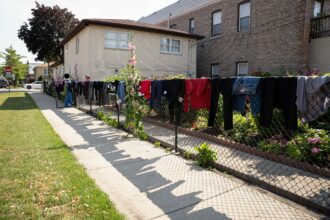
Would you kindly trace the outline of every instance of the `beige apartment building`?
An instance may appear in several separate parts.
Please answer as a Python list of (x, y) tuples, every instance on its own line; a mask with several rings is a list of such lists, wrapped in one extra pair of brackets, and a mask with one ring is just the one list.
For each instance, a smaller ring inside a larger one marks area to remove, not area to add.
[(118, 74), (121, 68), (126, 66), (131, 57), (131, 54), (128, 47), (131, 41), (136, 47), (137, 63), (136, 67), (139, 69), (142, 76), (149, 77), (153, 75), (159, 75), (186, 74), (190, 76), (196, 76), (197, 40), (202, 39), (201, 36), (183, 31), (170, 29), (165, 27), (159, 27), (129, 20), (99, 19), (84, 19), (80, 23), (61, 43), (64, 48), (64, 69), (65, 73), (69, 73), (75, 78), (79, 80), (84, 80), (85, 75), (90, 75), (92, 80), (104, 80), (107, 76)]
[(279, 73), (288, 71), (298, 72), (307, 68), (311, 69), (316, 68), (322, 73), (330, 72), (330, 0), (222, 0), (180, 0), (175, 3), (157, 11), (146, 17), (142, 17), (139, 21), (185, 31), (205, 36), (206, 37), (198, 41), (197, 48), (197, 70), (198, 76), (230, 76), (251, 74), (255, 72), (264, 72)]
[(47, 63), (45, 64), (41, 64), (37, 65), (33, 68), (34, 76), (34, 80), (36, 81), (44, 79), (46, 77), (48, 77), (48, 65)]

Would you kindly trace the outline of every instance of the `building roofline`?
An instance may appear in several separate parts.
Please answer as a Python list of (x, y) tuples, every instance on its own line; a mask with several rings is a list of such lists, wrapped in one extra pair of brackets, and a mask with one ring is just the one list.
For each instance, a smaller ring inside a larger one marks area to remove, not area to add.
[[(215, 0), (212, 2), (210, 2), (199, 6), (195, 8), (194, 9), (179, 13), (173, 16), (170, 16), (166, 19), (164, 19), (156, 23), (153, 24), (156, 25), (157, 25), (175, 18), (180, 17), (187, 14), (191, 13), (214, 4), (221, 2), (223, 0)], [(143, 16), (137, 20), (139, 21), (153, 15), (158, 13), (163, 10), (165, 10), (171, 6), (175, 5), (177, 2), (174, 3), (169, 5), (150, 14), (146, 16)], [(142, 20), (141, 22), (143, 22)]]
[(154, 33), (167, 34), (171, 35), (184, 37), (191, 38), (199, 40), (204, 38), (204, 36), (193, 34), (183, 31), (166, 28), (154, 25), (138, 22), (129, 20), (105, 19), (83, 19), (65, 38), (61, 41), (60, 46), (63, 46), (68, 42), (81, 31), (86, 27), (90, 25), (96, 25), (110, 27), (120, 28), (127, 29), (136, 30)]

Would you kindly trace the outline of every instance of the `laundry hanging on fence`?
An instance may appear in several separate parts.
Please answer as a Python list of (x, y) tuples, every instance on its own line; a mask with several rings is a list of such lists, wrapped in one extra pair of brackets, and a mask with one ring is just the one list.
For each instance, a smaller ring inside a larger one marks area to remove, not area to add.
[(75, 88), (76, 93), (77, 97), (79, 94), (81, 96), (83, 93), (83, 83), (81, 82), (77, 82)]
[(103, 86), (103, 94), (102, 98), (103, 98), (102, 100), (103, 104), (108, 105), (110, 104), (110, 95), (116, 95), (119, 82), (117, 79), (116, 81), (112, 82), (105, 82)]
[(233, 89), (233, 110), (236, 111), (240, 112), (244, 114), (246, 110), (246, 103), (247, 97), (249, 97), (251, 109), (252, 114), (255, 115), (260, 114), (261, 102), (261, 90), (259, 86), (261, 79), (262, 78), (256, 77), (250, 77), (246, 76), (248, 77), (238, 77), (234, 80)]
[(181, 79), (175, 79), (171, 80), (168, 80), (168, 88), (166, 96), (169, 104), (170, 119), (170, 123), (173, 123), (175, 118), (175, 112), (176, 108), (179, 112), (181, 110), (180, 108), (183, 102), (185, 94), (185, 80)]
[(90, 94), (90, 81), (85, 81), (83, 84), (83, 94), (85, 97), (85, 99), (89, 100)]
[(126, 103), (125, 102), (125, 95), (126, 97), (125, 90), (125, 85), (124, 81), (120, 81), (118, 84), (117, 91), (117, 95), (119, 103), (120, 104)]
[(261, 101), (261, 105), (260, 124), (264, 127), (270, 127), (272, 119), (273, 114), (273, 110), (276, 108), (283, 110), (283, 115), (285, 123), (285, 127), (290, 130), (296, 130), (298, 127), (298, 122), (296, 100), (297, 82), (297, 78), (293, 77), (281, 77), (277, 78), (264, 78), (262, 82), (261, 89), (262, 97)]
[(145, 98), (149, 100), (151, 97), (151, 80), (144, 80), (140, 82), (139, 87), (139, 91)]
[(223, 113), (224, 126), (225, 130), (229, 130), (233, 128), (233, 100), (232, 91), (234, 79), (232, 78), (226, 78), (222, 79), (218, 78), (216, 79), (212, 79), (211, 82), (212, 91), (211, 96), (211, 103), (209, 117), (208, 122), (208, 126), (213, 127), (215, 123), (215, 120), (219, 104), (219, 97), (220, 93), (222, 94), (223, 98), (223, 105), (222, 109)]
[(155, 108), (160, 109), (162, 105), (162, 98), (165, 97), (166, 97), (168, 90), (169, 80), (155, 80), (151, 82), (151, 93), (150, 106), (152, 109)]
[(64, 91), (64, 81), (57, 81), (55, 84), (55, 87), (58, 97), (60, 93)]
[(320, 77), (306, 77), (302, 76), (298, 78), (297, 95), (297, 102), (296, 102), (298, 110), (300, 113), (300, 117), (303, 123), (314, 121), (327, 112), (330, 107), (330, 77), (326, 76)]
[(211, 87), (210, 80), (205, 78), (206, 79), (186, 79), (185, 82), (185, 86), (184, 107), (184, 112), (188, 112), (191, 109), (205, 109), (209, 110), (210, 108), (211, 96)]
[(64, 107), (68, 107), (72, 106), (73, 102), (73, 98), (72, 89), (71, 81), (70, 79), (66, 79), (64, 82), (64, 92), (65, 96), (64, 103)]

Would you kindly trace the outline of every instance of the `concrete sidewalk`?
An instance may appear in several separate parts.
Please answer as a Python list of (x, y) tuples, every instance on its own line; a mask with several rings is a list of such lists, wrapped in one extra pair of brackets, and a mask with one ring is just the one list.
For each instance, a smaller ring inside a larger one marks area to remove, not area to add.
[(243, 182), (221, 173), (217, 173), (200, 168), (176, 155), (159, 148), (155, 148), (152, 144), (133, 138), (127, 138), (125, 133), (119, 130), (107, 127), (103, 123), (88, 115), (74, 108), (62, 109), (56, 109), (54, 99), (46, 95), (38, 93), (30, 93), (46, 118), (66, 144), (71, 148), (78, 161), (86, 168), (88, 174), (94, 179), (96, 183), (110, 198), (116, 205), (118, 209), (130, 219), (239, 219), (317, 219), (319, 216), (298, 206), (264, 191), (250, 186)]

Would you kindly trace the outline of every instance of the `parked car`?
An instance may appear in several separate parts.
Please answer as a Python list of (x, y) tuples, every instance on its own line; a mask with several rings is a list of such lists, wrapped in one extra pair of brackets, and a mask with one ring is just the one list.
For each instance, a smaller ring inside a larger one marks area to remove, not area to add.
[(42, 87), (42, 81), (36, 81), (34, 82), (29, 84), (25, 84), (24, 83), (23, 88), (30, 90), (31, 89), (41, 89)]
[(0, 79), (0, 88), (6, 88), (8, 85), (8, 81), (3, 79)]

